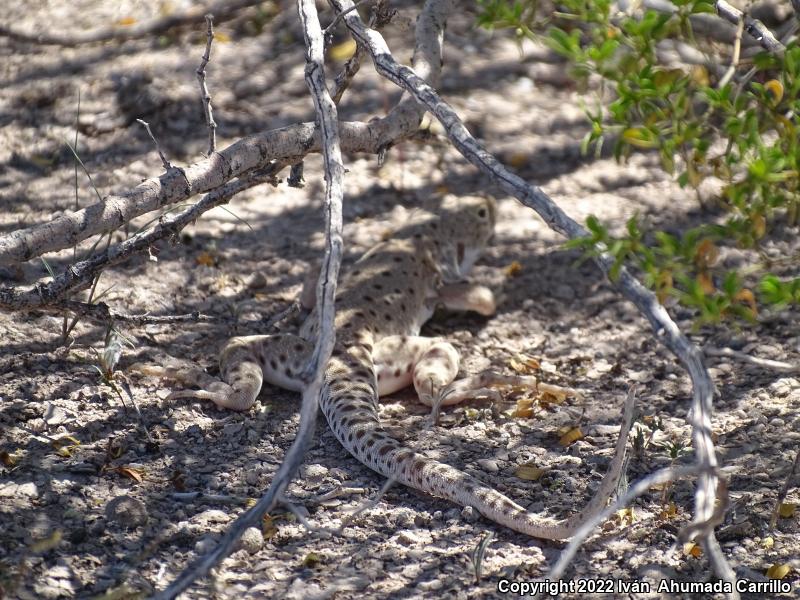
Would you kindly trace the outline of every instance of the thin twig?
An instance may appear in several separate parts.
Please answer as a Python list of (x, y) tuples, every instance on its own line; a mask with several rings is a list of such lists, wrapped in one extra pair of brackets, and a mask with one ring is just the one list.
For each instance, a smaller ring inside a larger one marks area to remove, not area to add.
[(318, 504), (346, 495), (355, 494), (363, 494), (367, 493), (367, 488), (347, 487), (337, 486), (331, 490), (312, 499), (311, 502)]
[(198, 78), (206, 123), (208, 130), (209, 143), (207, 156), (216, 151), (216, 131), (217, 125), (213, 117), (213, 110), (211, 102), (211, 96), (206, 83), (206, 73), (205, 69), (210, 59), (211, 46), (214, 38), (213, 25), (213, 14), (206, 14), (205, 18), (207, 26), (207, 38), (205, 52), (202, 57), (202, 61), (196, 72)]
[(737, 26), (736, 36), (734, 42), (732, 59), (730, 65), (723, 76), (720, 80), (717, 86), (720, 89), (726, 86), (735, 73), (740, 59), (740, 55), (742, 35), (744, 31), (744, 21), (740, 20)]
[(188, 322), (209, 322), (217, 320), (215, 316), (202, 314), (198, 310), (191, 313), (176, 315), (151, 315), (147, 313), (136, 315), (112, 311), (106, 303), (102, 302), (94, 304), (72, 300), (65, 300), (43, 308), (55, 311), (67, 310), (97, 323), (106, 324), (116, 322), (123, 322), (134, 325), (163, 324), (168, 324)]
[(800, 467), (800, 449), (798, 449), (793, 464), (781, 489), (778, 495), (773, 513), (770, 520), (770, 528), (775, 529), (780, 510), (780, 508), (792, 486), (792, 482)]
[(197, 492), (175, 492), (170, 494), (170, 498), (183, 502), (204, 502), (224, 504), (241, 505), (246, 504), (248, 499), (244, 497), (240, 497), (216, 494), (199, 491)]
[(702, 470), (699, 465), (682, 467), (668, 467), (652, 473), (633, 484), (623, 496), (617, 498), (615, 502), (586, 522), (574, 535), (566, 547), (561, 553), (560, 557), (547, 574), (547, 579), (554, 581), (562, 577), (566, 568), (570, 563), (583, 543), (600, 523), (619, 510), (630, 504), (634, 500), (645, 493), (652, 487), (686, 477), (699, 474)]
[[(333, 90), (331, 94), (334, 101), (338, 106), (344, 93), (359, 70), (363, 59), (367, 51), (362, 45), (357, 45), (356, 52), (346, 62), (343, 68), (336, 77), (334, 81)], [(396, 13), (396, 10), (388, 8), (388, 0), (378, 0), (371, 10), (369, 27), (380, 31), (389, 23)], [(341, 15), (337, 15), (335, 22), (340, 19)]]
[(396, 477), (390, 477), (385, 482), (374, 498), (370, 498), (366, 500), (354, 510), (343, 518), (340, 526), (337, 531), (340, 534), (345, 528), (348, 525), (361, 514), (366, 511), (371, 509), (376, 506), (388, 491), (397, 481)]
[(163, 168), (167, 171), (173, 170), (173, 167), (167, 159), (162, 151), (158, 142), (151, 130), (148, 122), (137, 118), (136, 121), (145, 127), (147, 132), (154, 144), (161, 160)]
[(344, 15), (351, 11), (356, 10), (360, 6), (371, 0), (358, 0), (355, 4), (344, 12), (336, 14), (334, 19), (323, 31), (323, 35), (327, 37), (330, 33), (338, 24), (340, 22)]
[(279, 323), (300, 311), (300, 303), (295, 299), (289, 306), (268, 318), (264, 324), (264, 329), (269, 330), (275, 327)]
[(782, 57), (786, 48), (762, 22), (747, 15), (724, 0), (716, 0), (715, 7), (718, 15), (733, 25), (738, 26), (741, 21), (746, 32), (762, 46), (765, 50)]
[(337, 110), (327, 90), (324, 72), (324, 40), (314, 0), (298, 0), (298, 9), (306, 43), (306, 63), (305, 78), (314, 102), (322, 144), (326, 186), (325, 202), (326, 244), (324, 257), (317, 287), (317, 308), (319, 319), (319, 335), (309, 362), (302, 375), (304, 384), (298, 432), (269, 488), (256, 504), (235, 521), (212, 552), (194, 562), (165, 590), (155, 595), (156, 600), (172, 599), (189, 587), (196, 579), (203, 576), (229, 554), (244, 531), (257, 523), (281, 500), (288, 485), (294, 477), (313, 438), (319, 401), (326, 367), (335, 343), (334, 319), (335, 315), (334, 298), (343, 249), (342, 233), (342, 187), (344, 171), (340, 149)]
[(290, 173), (287, 179), (287, 185), (293, 188), (302, 189), (304, 186), (303, 170), (304, 172), (304, 162), (300, 161), (291, 166)]
[[(121, 381), (121, 386), (126, 393), (132, 404), (139, 420), (140, 426), (144, 432), (147, 439), (150, 444), (155, 444), (156, 442), (152, 437), (148, 429), (144, 418), (127, 381)], [(112, 387), (122, 401), (122, 396), (117, 387), (116, 381), (112, 380)]]
[(709, 356), (722, 357), (728, 357), (746, 363), (772, 370), (784, 373), (796, 373), (800, 372), (800, 366), (786, 362), (756, 357), (730, 348), (721, 348), (705, 347), (704, 353)]

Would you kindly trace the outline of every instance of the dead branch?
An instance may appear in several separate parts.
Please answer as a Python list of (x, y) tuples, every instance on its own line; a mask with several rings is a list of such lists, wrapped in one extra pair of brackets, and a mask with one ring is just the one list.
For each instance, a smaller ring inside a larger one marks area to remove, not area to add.
[[(22, 229), (0, 236), (0, 265), (12, 264), (29, 260), (45, 253), (68, 248), (96, 234), (116, 230), (135, 217), (187, 199), (196, 194), (208, 192), (250, 171), (267, 166), (273, 161), (297, 160), (306, 154), (320, 151), (319, 138), (313, 123), (300, 123), (246, 137), (192, 165), (168, 171), (158, 177), (147, 179), (133, 189), (120, 195), (106, 196), (103, 201), (77, 211), (66, 213), (49, 222)], [(376, 154), (417, 130), (423, 111), (414, 101), (401, 101), (388, 116), (365, 123), (359, 122), (339, 123), (343, 151)]]
[(57, 304), (63, 300), (68, 293), (86, 288), (90, 285), (95, 276), (107, 267), (117, 264), (136, 253), (147, 250), (156, 241), (175, 235), (184, 227), (198, 218), (205, 212), (216, 206), (226, 203), (239, 192), (262, 183), (273, 181), (276, 173), (287, 164), (277, 163), (265, 169), (260, 170), (220, 187), (207, 195), (191, 207), (173, 216), (163, 217), (155, 227), (141, 232), (120, 243), (71, 266), (63, 273), (48, 283), (39, 283), (28, 289), (0, 286), (0, 308), (13, 310), (37, 308)]
[(735, 26), (738, 26), (740, 22), (744, 24), (744, 30), (766, 50), (779, 56), (783, 55), (785, 51), (785, 47), (775, 36), (762, 22), (747, 15), (724, 0), (717, 0), (715, 3), (716, 10), (719, 16)]
[[(689, 20), (695, 33), (708, 37), (725, 44), (734, 44), (736, 37), (736, 28), (741, 20), (744, 24), (744, 30), (751, 36), (742, 41), (752, 40), (765, 49), (778, 55), (782, 55), (785, 50), (784, 46), (777, 38), (761, 21), (752, 18), (723, 0), (714, 3), (718, 16), (704, 13), (690, 15)], [(645, 9), (667, 14), (672, 14), (678, 10), (675, 5), (667, 0), (643, 0), (639, 3), (630, 3), (629, 6), (640, 6)]]
[(171, 171), (174, 167), (168, 160), (163, 152), (160, 147), (160, 145), (151, 130), (150, 126), (148, 122), (137, 118), (136, 121), (144, 127), (148, 135), (153, 142), (162, 164), (162, 167), (167, 171)]
[(110, 41), (119, 42), (153, 36), (176, 27), (202, 22), (206, 13), (213, 13), (218, 21), (227, 20), (243, 9), (260, 4), (264, 0), (221, 0), (209, 6), (192, 7), (186, 11), (146, 21), (130, 26), (115, 26), (71, 34), (31, 33), (17, 30), (7, 25), (0, 24), (0, 37), (6, 37), (12, 40), (42, 45), (52, 45), (70, 47)]
[(198, 311), (179, 315), (152, 315), (148, 314), (134, 315), (112, 311), (106, 303), (102, 302), (94, 304), (72, 300), (63, 300), (56, 304), (41, 309), (61, 312), (68, 311), (99, 324), (108, 324), (116, 322), (123, 322), (134, 325), (157, 324), (167, 324), (183, 322), (206, 322), (218, 320), (213, 316), (203, 314)]
[[(359, 70), (364, 57), (366, 53), (366, 49), (359, 45), (356, 50), (355, 54), (347, 60), (343, 68), (334, 80), (333, 90), (331, 94), (334, 102), (338, 105), (344, 93)], [(388, 8), (388, 0), (378, 0), (372, 8), (369, 25), (370, 27), (379, 31), (388, 24), (396, 13), (396, 11)], [(334, 24), (340, 20), (340, 14), (336, 18), (326, 30), (332, 28)]]
[(214, 550), (191, 565), (164, 591), (155, 595), (156, 599), (174, 598), (198, 578), (203, 576), (229, 554), (244, 531), (255, 524), (284, 497), (284, 492), (296, 473), (313, 438), (319, 401), (326, 368), (334, 347), (335, 339), (335, 311), (334, 300), (343, 251), (342, 228), (343, 166), (339, 141), (337, 109), (328, 92), (324, 71), (324, 38), (316, 9), (315, 0), (298, 0), (298, 9), (306, 43), (306, 61), (305, 78), (314, 102), (320, 132), (326, 185), (325, 205), (326, 245), (323, 262), (317, 285), (317, 316), (319, 320), (319, 335), (309, 362), (303, 373), (304, 385), (298, 432), (268, 490), (255, 505), (237, 519)]
[(707, 347), (703, 349), (707, 356), (722, 357), (728, 357), (739, 361), (766, 369), (768, 369), (783, 373), (791, 374), (800, 372), (800, 365), (791, 364), (786, 362), (756, 357), (743, 352), (734, 350), (730, 348), (719, 348)]
[[(722, 554), (713, 535), (713, 520), (718, 482), (716, 473), (717, 461), (711, 436), (711, 419), (714, 385), (703, 362), (702, 352), (685, 337), (652, 292), (623, 268), (614, 283), (624, 297), (630, 300), (649, 321), (657, 337), (677, 356), (689, 373), (693, 386), (693, 401), (689, 420), (692, 426), (692, 438), (696, 456), (696, 466), (699, 471), (694, 522), (695, 526), (705, 526), (696, 533), (703, 543), (713, 567), (720, 577), (735, 584), (735, 575)], [(365, 26), (355, 10), (344, 15), (344, 20), (356, 40), (368, 47), (378, 73), (404, 89), (420, 102), (439, 120), (450, 140), (466, 159), (485, 173), (506, 192), (537, 212), (552, 229), (571, 239), (587, 237), (588, 232), (556, 205), (548, 195), (511, 172), (473, 138), (456, 113), (415, 71), (396, 62), (381, 35)], [(595, 259), (599, 267), (608, 276), (614, 262), (606, 252)], [(351, 0), (330, 0), (338, 12), (343, 12), (352, 6)]]
[(214, 38), (213, 25), (213, 14), (206, 14), (205, 18), (207, 26), (207, 38), (205, 50), (201, 63), (196, 72), (198, 78), (204, 110), (204, 114), (208, 130), (209, 144), (207, 155), (211, 155), (216, 149), (216, 131), (217, 125), (213, 117), (213, 111), (211, 103), (211, 96), (206, 83), (206, 73), (205, 69), (210, 59), (210, 52), (212, 43)]

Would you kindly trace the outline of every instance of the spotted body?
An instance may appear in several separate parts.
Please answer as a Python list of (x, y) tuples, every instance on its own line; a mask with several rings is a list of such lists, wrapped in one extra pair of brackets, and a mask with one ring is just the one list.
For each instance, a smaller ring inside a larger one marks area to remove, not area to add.
[[(568, 539), (587, 514), (603, 506), (617, 483), (611, 468), (591, 504), (574, 518), (559, 522), (533, 515), (507, 497), (473, 477), (403, 446), (382, 427), (378, 415), (378, 398), (413, 383), (421, 400), (429, 405), (459, 402), (492, 383), (519, 383), (518, 378), (490, 374), (457, 382), (458, 352), (443, 339), (419, 337), (420, 330), (438, 304), (488, 315), (494, 313), (494, 298), (488, 289), (462, 281), (494, 232), (495, 202), (480, 197), (445, 202), (437, 213), (418, 213), (415, 221), (366, 253), (343, 279), (336, 296), (336, 345), (326, 370), (320, 407), (338, 441), (359, 461), (384, 476), (424, 492), (476, 509), (490, 520), (538, 538)], [(316, 315), (312, 313), (297, 336), (285, 335), (234, 337), (220, 355), (220, 369), (224, 382), (212, 382), (205, 390), (176, 392), (173, 396), (204, 397), (232, 410), (246, 410), (253, 405), (264, 381), (292, 390), (301, 390), (300, 374), (309, 356), (316, 333)], [(614, 460), (621, 464), (625, 443), (620, 443)], [(620, 436), (625, 437), (630, 426), (630, 414)]]

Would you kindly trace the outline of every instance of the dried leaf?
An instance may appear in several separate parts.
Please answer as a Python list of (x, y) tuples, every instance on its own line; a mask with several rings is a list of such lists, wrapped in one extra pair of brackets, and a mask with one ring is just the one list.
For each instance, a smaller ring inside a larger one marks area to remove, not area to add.
[(663, 507), (658, 516), (662, 520), (668, 520), (676, 517), (678, 512), (677, 507), (675, 503), (670, 501), (667, 506)]
[(557, 404), (562, 404), (567, 397), (580, 397), (579, 391), (543, 383), (538, 383), (539, 393), (539, 402), (543, 405)]
[(479, 418), (480, 413), (477, 409), (470, 407), (464, 408), (464, 415), (468, 420), (473, 421)]
[(196, 256), (195, 259), (196, 264), (204, 266), (212, 267), (216, 265), (216, 261), (214, 257), (211, 253), (207, 252), (202, 252)]
[(778, 514), (783, 518), (790, 518), (794, 516), (797, 506), (796, 504), (792, 503), (781, 503), (778, 510)]
[(529, 418), (533, 416), (534, 411), (533, 409), (535, 404), (533, 399), (529, 397), (524, 397), (517, 400), (515, 410), (510, 414), (514, 418)]
[(748, 305), (754, 316), (758, 313), (758, 311), (755, 297), (752, 291), (747, 288), (745, 288), (738, 291), (733, 299), (742, 302)]
[(262, 520), (262, 526), (261, 526), (263, 538), (268, 541), (275, 537), (277, 535), (278, 531), (273, 518), (269, 514), (265, 514)]
[(355, 54), (357, 47), (355, 40), (350, 39), (342, 43), (331, 47), (329, 51), (329, 56), (332, 60), (341, 61), (347, 60)]
[(184, 473), (178, 470), (174, 470), (170, 478), (170, 481), (175, 489), (179, 492), (185, 492), (187, 489)]
[(515, 371), (521, 374), (530, 374), (539, 370), (540, 370), (540, 362), (536, 359), (532, 357), (520, 354), (509, 360), (509, 366)]
[(696, 279), (697, 282), (702, 291), (706, 294), (712, 294), (715, 292), (716, 288), (708, 272), (703, 271), (697, 274)]
[(119, 19), (115, 24), (119, 26), (129, 26), (133, 25), (138, 21), (133, 17), (126, 17)]
[(529, 155), (524, 152), (513, 152), (509, 157), (508, 155), (507, 162), (512, 166), (518, 169), (523, 167), (528, 164), (529, 160)]
[(764, 87), (768, 93), (772, 96), (772, 100), (773, 106), (778, 104), (782, 100), (784, 93), (784, 88), (781, 82), (775, 79), (767, 81), (764, 85)]
[(55, 450), (58, 455), (67, 458), (72, 455), (72, 451), (80, 445), (80, 441), (75, 438), (75, 437), (67, 435), (57, 439), (51, 440), (51, 445)]
[(629, 526), (632, 525), (635, 519), (634, 511), (633, 507), (628, 507), (616, 511), (615, 516), (616, 519), (620, 524)]
[(518, 275), (522, 272), (523, 268), (521, 264), (517, 261), (514, 261), (504, 268), (504, 273), (509, 277), (514, 277)]
[(96, 600), (137, 600), (145, 596), (141, 590), (133, 587), (127, 583), (124, 583), (119, 586), (107, 589), (104, 593), (93, 597)]
[(655, 283), (656, 293), (659, 302), (663, 304), (666, 300), (670, 292), (674, 286), (673, 276), (671, 270), (664, 270), (659, 273)]
[(710, 81), (707, 69), (701, 65), (694, 65), (691, 69), (690, 73), (692, 81), (699, 86), (709, 86)]
[(558, 443), (562, 446), (565, 447), (570, 445), (576, 441), (584, 437), (584, 435), (580, 429), (576, 427), (574, 428), (570, 428), (564, 433), (561, 436)]
[(767, 569), (765, 574), (768, 578), (773, 579), (783, 579), (791, 571), (791, 567), (787, 564), (781, 564), (775, 563)]
[(135, 468), (126, 466), (120, 466), (115, 469), (117, 473), (134, 480), (140, 483), (143, 482), (144, 471), (140, 469)]
[(6, 451), (0, 451), (0, 461), (4, 466), (8, 468), (12, 468), (16, 465), (18, 460), (16, 456)]
[(516, 477), (524, 480), (533, 481), (538, 481), (547, 471), (536, 466), (535, 463), (529, 462), (518, 466), (515, 472)]
[(217, 31), (215, 31), (213, 35), (214, 36), (214, 40), (220, 43), (228, 43), (232, 40), (231, 39), (229, 35), (223, 32)]
[(39, 167), (45, 170), (51, 167), (55, 164), (55, 157), (47, 157), (36, 155), (30, 155), (29, 160)]
[(713, 266), (719, 258), (719, 250), (712, 240), (708, 239), (704, 239), (699, 243), (695, 252), (694, 261), (697, 266), (701, 268), (705, 268)]
[(693, 542), (686, 542), (683, 547), (683, 551), (686, 556), (692, 556), (696, 558), (702, 555), (702, 548), (697, 544)]

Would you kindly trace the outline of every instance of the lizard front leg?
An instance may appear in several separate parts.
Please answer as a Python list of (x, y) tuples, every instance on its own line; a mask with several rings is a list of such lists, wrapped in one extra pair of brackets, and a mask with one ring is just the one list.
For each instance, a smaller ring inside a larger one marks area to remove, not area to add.
[(473, 311), (485, 316), (492, 316), (496, 310), (496, 301), (493, 292), (485, 286), (466, 282), (446, 284), (438, 288), (437, 295), (434, 300), (437, 304), (442, 304), (448, 309), (456, 311)]

